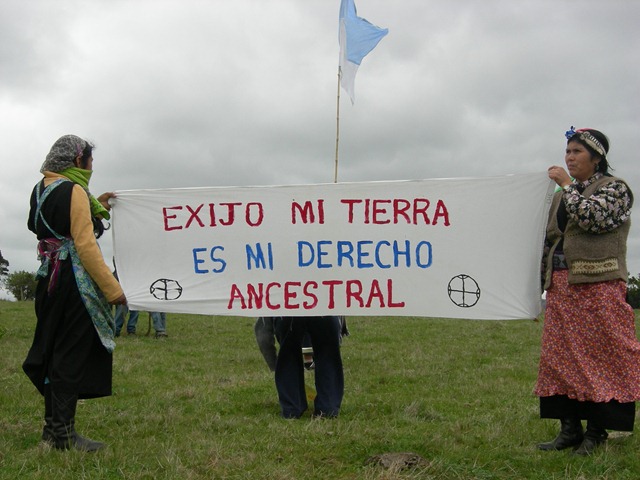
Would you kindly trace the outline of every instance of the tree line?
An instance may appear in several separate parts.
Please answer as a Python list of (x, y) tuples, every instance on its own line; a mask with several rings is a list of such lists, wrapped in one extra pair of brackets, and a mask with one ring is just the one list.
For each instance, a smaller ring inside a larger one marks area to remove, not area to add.
[(629, 276), (629, 279), (627, 283), (627, 300), (630, 305), (635, 309), (640, 309), (640, 273), (637, 277), (633, 276)]
[(35, 299), (35, 295), (37, 283), (35, 276), (35, 272), (20, 271), (9, 273), (9, 261), (3, 257), (1, 250), (0, 253), (0, 285), (14, 296), (18, 300), (23, 301)]

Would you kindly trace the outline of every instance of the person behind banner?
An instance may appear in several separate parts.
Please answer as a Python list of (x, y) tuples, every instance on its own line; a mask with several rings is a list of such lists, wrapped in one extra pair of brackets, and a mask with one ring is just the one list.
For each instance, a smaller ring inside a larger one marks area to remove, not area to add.
[(112, 369), (114, 342), (114, 322), (110, 304), (126, 305), (126, 298), (118, 282), (104, 260), (97, 241), (104, 231), (102, 219), (110, 219), (108, 199), (114, 197), (114, 193), (106, 193), (95, 199), (88, 190), (93, 164), (93, 145), (75, 135), (65, 135), (54, 143), (41, 168), (44, 178), (36, 184), (31, 195), (28, 227), (38, 237), (38, 251), (41, 264), (37, 274), (38, 281), (35, 300), (36, 326), (33, 341), (23, 365), (23, 370), (44, 398), (45, 410), (42, 440), (57, 449), (74, 449), (82, 451), (93, 451), (103, 448), (104, 444), (80, 436), (75, 429), (76, 406), (79, 399), (109, 396), (112, 392)]
[(275, 334), (280, 346), (275, 369), (275, 380), (282, 416), (289, 419), (300, 418), (308, 408), (308, 403), (304, 380), (304, 361), (302, 353), (303, 341), (305, 334), (309, 335), (312, 344), (315, 369), (315, 386), (317, 394), (314, 400), (313, 417), (333, 418), (338, 416), (344, 392), (344, 380), (343, 367), (340, 349), (343, 323), (340, 316), (317, 316), (313, 317), (275, 317)]
[[(120, 337), (121, 332), (126, 320), (126, 331), (128, 335), (136, 335), (137, 324), (139, 316), (139, 312), (134, 310), (130, 310), (127, 305), (116, 305), (115, 310), (115, 337)], [(118, 279), (117, 268), (113, 272), (116, 279)], [(115, 259), (114, 264), (115, 266)]]
[[(538, 444), (540, 450), (561, 450), (573, 447), (577, 455), (589, 455), (608, 438), (607, 430), (633, 431), (635, 415), (635, 401), (640, 399), (640, 344), (636, 337), (633, 308), (626, 302), (626, 251), (633, 195), (625, 180), (610, 175), (608, 159), (609, 141), (602, 132), (592, 129), (572, 129), (566, 135), (568, 139), (565, 156), (567, 170), (560, 166), (550, 166), (548, 176), (562, 188), (554, 195), (548, 219), (543, 260), (543, 286), (547, 293), (538, 377), (534, 393), (539, 397), (541, 418), (560, 419), (560, 433), (553, 441)], [(586, 431), (583, 430), (582, 420), (586, 420)]]

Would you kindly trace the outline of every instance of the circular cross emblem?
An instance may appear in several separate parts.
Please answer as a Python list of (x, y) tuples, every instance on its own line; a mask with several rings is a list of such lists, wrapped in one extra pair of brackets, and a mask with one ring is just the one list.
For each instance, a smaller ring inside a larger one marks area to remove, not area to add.
[(163, 300), (174, 300), (178, 299), (181, 295), (183, 289), (177, 281), (168, 279), (157, 279), (150, 287), (150, 292), (156, 299)]
[(481, 292), (477, 282), (469, 276), (464, 274), (460, 274), (451, 279), (448, 285), (448, 293), (449, 297), (453, 303), (460, 307), (466, 308), (473, 307), (479, 300)]

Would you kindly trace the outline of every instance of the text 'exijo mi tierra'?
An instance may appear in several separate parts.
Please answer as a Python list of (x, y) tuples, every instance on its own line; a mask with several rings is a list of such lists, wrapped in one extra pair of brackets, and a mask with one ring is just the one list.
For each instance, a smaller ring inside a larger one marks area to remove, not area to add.
[[(342, 220), (349, 224), (378, 225), (392, 224), (435, 225), (450, 226), (449, 211), (442, 199), (432, 201), (427, 198), (399, 199), (356, 199), (346, 198), (340, 200)], [(260, 202), (218, 202), (193, 205), (176, 205), (161, 208), (165, 232), (194, 228), (227, 227), (242, 224), (251, 227), (262, 226), (267, 216), (264, 204)], [(314, 202), (308, 201), (301, 203), (292, 200), (289, 213), (291, 224), (310, 223), (324, 224), (326, 220), (325, 201), (320, 199)]]

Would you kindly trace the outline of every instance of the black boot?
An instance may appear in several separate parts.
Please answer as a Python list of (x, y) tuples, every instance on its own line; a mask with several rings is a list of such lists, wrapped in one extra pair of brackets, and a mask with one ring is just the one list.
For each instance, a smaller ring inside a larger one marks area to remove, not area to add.
[(577, 418), (564, 418), (560, 420), (561, 424), (561, 429), (559, 434), (553, 441), (539, 444), (537, 446), (538, 449), (547, 451), (554, 450), (561, 450), (580, 445), (583, 440), (583, 429), (581, 421)]
[(608, 435), (605, 429), (601, 427), (596, 423), (591, 420), (588, 420), (584, 439), (578, 448), (574, 452), (575, 455), (587, 456), (592, 454), (595, 449), (600, 445), (606, 442)]
[(44, 416), (45, 424), (43, 428), (41, 440), (52, 445), (53, 445), (54, 441), (54, 437), (52, 423), (52, 410), (51, 387), (49, 384), (45, 384), (44, 389), (44, 398), (45, 412)]
[(75, 430), (75, 417), (78, 395), (60, 392), (53, 389), (51, 390), (52, 406), (52, 424), (54, 448), (64, 450), (72, 448), (78, 450), (88, 452), (99, 450), (105, 446), (103, 443), (94, 441), (80, 436)]

